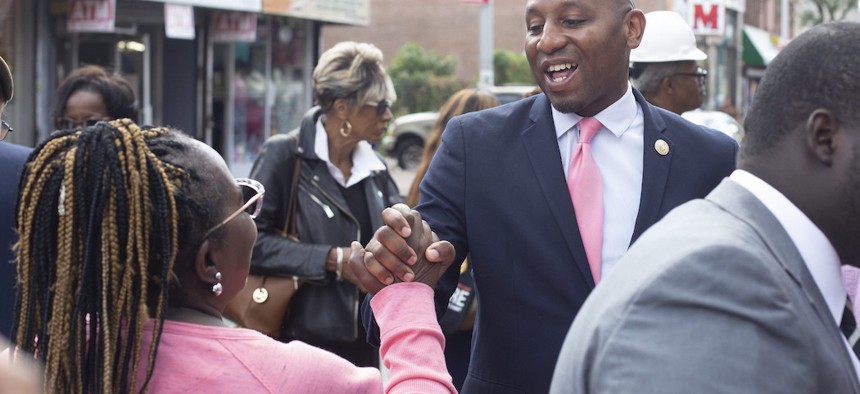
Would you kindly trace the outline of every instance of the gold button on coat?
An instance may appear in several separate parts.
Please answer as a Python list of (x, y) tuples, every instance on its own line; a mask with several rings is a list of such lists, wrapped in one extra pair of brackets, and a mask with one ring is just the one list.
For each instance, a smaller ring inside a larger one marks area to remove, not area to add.
[(658, 139), (655, 143), (654, 147), (657, 153), (663, 156), (667, 155), (669, 151), (669, 147), (668, 143), (664, 140), (660, 139)]

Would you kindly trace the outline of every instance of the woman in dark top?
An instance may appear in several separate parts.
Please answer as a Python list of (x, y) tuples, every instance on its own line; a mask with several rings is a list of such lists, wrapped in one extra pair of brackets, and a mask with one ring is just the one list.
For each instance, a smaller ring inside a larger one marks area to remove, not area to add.
[[(281, 339), (285, 341), (296, 339), (327, 349), (360, 366), (378, 366), (378, 350), (365, 342), (365, 335), (358, 319), (358, 308), (364, 293), (354, 284), (358, 281), (343, 266), (349, 256), (352, 240), (367, 244), (375, 229), (382, 225), (381, 213), (384, 208), (401, 201), (397, 187), (389, 175), (385, 163), (375, 152), (371, 144), (379, 141), (392, 117), (389, 106), (396, 97), (391, 81), (382, 66), (382, 53), (370, 43), (341, 42), (322, 54), (313, 74), (313, 90), (317, 106), (306, 113), (298, 130), (269, 138), (255, 162), (250, 175), (266, 186), (267, 194), (263, 208), (256, 222), (259, 233), (253, 255), (251, 273), (300, 277), (305, 283), (293, 298), (281, 332)], [(296, 226), (299, 241), (283, 237), (290, 196), (297, 197)], [(297, 156), (302, 162), (296, 190), (290, 190)]]

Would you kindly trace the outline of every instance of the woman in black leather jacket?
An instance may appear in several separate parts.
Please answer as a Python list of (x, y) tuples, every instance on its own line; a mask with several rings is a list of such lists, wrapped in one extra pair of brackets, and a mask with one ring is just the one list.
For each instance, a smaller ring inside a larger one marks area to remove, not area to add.
[[(342, 42), (323, 53), (313, 75), (313, 89), (317, 106), (305, 114), (300, 127), (287, 134), (274, 136), (267, 140), (251, 171), (251, 176), (263, 184), (267, 190), (262, 211), (256, 218), (258, 237), (254, 248), (251, 273), (300, 277), (305, 283), (293, 298), (281, 330), (281, 339), (287, 341), (295, 339), (330, 350), (359, 366), (378, 366), (378, 350), (366, 343), (364, 331), (358, 320), (358, 307), (364, 295), (350, 271), (342, 267), (349, 257), (351, 241), (368, 242), (376, 229), (382, 225), (381, 213), (384, 208), (402, 200), (383, 160), (378, 156), (369, 142), (378, 143), (392, 117), (389, 106), (396, 97), (391, 81), (382, 66), (382, 54), (373, 44)], [(291, 193), (296, 193), (297, 205), (296, 227), (299, 241), (293, 241), (283, 236)], [(290, 190), (297, 155), (302, 160), (297, 190)]]

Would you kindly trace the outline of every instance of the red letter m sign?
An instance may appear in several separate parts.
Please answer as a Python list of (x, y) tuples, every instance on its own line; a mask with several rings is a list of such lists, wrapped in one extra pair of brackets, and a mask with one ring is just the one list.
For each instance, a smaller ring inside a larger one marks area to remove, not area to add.
[(690, 14), (692, 18), (691, 25), (696, 35), (722, 35), (725, 22), (724, 19), (724, 10), (723, 5), (719, 2), (706, 1), (702, 2), (692, 1), (690, 4)]

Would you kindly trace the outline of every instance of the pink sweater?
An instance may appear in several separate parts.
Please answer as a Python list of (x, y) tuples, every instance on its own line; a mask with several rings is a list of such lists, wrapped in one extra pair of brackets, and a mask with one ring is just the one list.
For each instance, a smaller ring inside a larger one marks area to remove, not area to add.
[[(297, 341), (284, 344), (252, 330), (204, 326), (172, 321), (165, 321), (149, 391), (155, 393), (309, 393), (379, 393), (383, 391), (381, 375), (378, 369), (357, 367), (334, 354)], [(431, 287), (419, 283), (399, 283), (385, 288), (374, 296), (371, 304), (381, 331), (381, 357), (390, 371), (385, 393), (456, 393), (444, 361), (444, 338), (436, 320)]]

